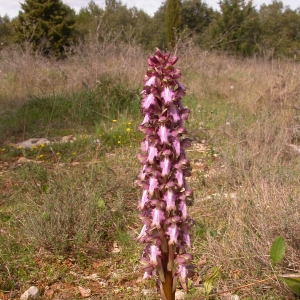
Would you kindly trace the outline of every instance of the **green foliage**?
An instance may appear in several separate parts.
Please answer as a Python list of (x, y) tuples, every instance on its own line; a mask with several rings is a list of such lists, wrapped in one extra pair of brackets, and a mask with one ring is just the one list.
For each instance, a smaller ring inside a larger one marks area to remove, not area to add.
[(204, 289), (205, 293), (205, 295), (209, 295), (213, 288), (216, 281), (220, 275), (220, 270), (222, 266), (215, 266), (211, 268), (207, 271), (206, 277), (203, 284)]
[[(59, 134), (67, 129), (74, 128), (75, 125), (83, 128), (88, 127), (93, 128), (97, 123), (104, 122), (111, 122), (111, 120), (118, 118), (119, 113), (129, 111), (134, 114), (138, 114), (139, 100), (139, 89), (134, 89), (129, 87), (119, 79), (104, 76), (99, 79), (98, 84), (95, 89), (85, 89), (69, 95), (51, 95), (43, 97), (32, 97), (14, 113), (7, 113), (4, 117), (0, 119), (0, 140), (5, 140), (9, 135), (10, 137), (21, 134), (26, 138), (39, 134), (46, 136)], [(78, 127), (76, 133), (78, 135)]]
[[(273, 265), (275, 265), (278, 263), (280, 263), (284, 256), (286, 246), (285, 241), (283, 237), (279, 236), (273, 242), (270, 249), (270, 258)], [(300, 296), (300, 277), (296, 275), (292, 274), (293, 275), (280, 275), (279, 277), (282, 279), (289, 289), (291, 291), (295, 294), (299, 296)]]
[(209, 25), (211, 23), (213, 16), (213, 9), (209, 7), (206, 3), (199, 0), (186, 0), (182, 2), (180, 13), (180, 17), (181, 27), (186, 27), (195, 35), (201, 34)]
[(194, 43), (205, 49), (213, 49), (222, 50), (232, 54), (247, 56), (258, 54), (264, 57), (289, 57), (297, 60), (300, 55), (300, 15), (298, 11), (284, 6), (283, 2), (275, 0), (269, 5), (263, 4), (258, 11), (253, 5), (253, 1), (237, 0), (223, 0), (219, 2), (220, 12), (214, 10), (201, 0), (166, 0), (155, 13), (153, 17), (135, 7), (129, 8), (119, 0), (105, 0), (105, 8), (102, 8), (92, 0), (76, 14), (70, 7), (57, 0), (26, 0), (21, 6), (22, 10), (17, 18), (11, 20), (6, 16), (0, 18), (0, 49), (11, 46), (13, 43), (28, 42), (33, 46), (33, 50), (40, 50), (47, 55), (54, 54), (59, 57), (63, 56), (66, 47), (81, 42), (96, 42), (100, 45), (128, 43), (138, 44), (144, 49), (153, 51), (156, 47), (163, 49), (174, 47), (177, 37), (185, 30), (185, 36), (192, 38)]
[(10, 43), (11, 38), (13, 34), (12, 26), (11, 25), (11, 21), (7, 14), (4, 17), (0, 16), (0, 50), (2, 49)]
[(299, 49), (300, 47), (300, 16), (298, 12), (287, 7), (285, 7), (281, 1), (274, 0), (271, 4), (267, 5), (263, 4), (260, 8), (259, 15), (261, 27), (260, 50), (264, 56), (268, 51), (272, 55), (276, 56), (299, 57), (300, 53)]
[(244, 0), (225, 0), (218, 3), (220, 4), (221, 14), (216, 15), (214, 22), (211, 27), (211, 32), (213, 40), (212, 43), (214, 48), (218, 48), (232, 53), (241, 54), (245, 56), (253, 54), (256, 50), (256, 40), (259, 33), (259, 25), (257, 13), (253, 5), (252, 1), (250, 1), (246, 4)]
[(166, 23), (166, 37), (167, 43), (170, 49), (174, 48), (176, 40), (176, 30), (179, 28), (180, 24), (180, 4), (181, 6), (180, 0), (167, 0), (166, 3), (166, 11), (165, 15)]
[(291, 291), (295, 294), (299, 296), (300, 296), (300, 278), (292, 278), (284, 277), (283, 279), (286, 284)]
[(22, 10), (19, 14), (19, 23), (17, 29), (19, 33), (19, 41), (28, 41), (32, 45), (34, 50), (40, 50), (46, 54), (54, 54), (57, 56), (61, 56), (64, 51), (64, 47), (69, 46), (74, 37), (75, 12), (69, 7), (58, 0), (26, 0), (21, 6)]
[(273, 242), (270, 249), (270, 258), (273, 265), (280, 263), (284, 256), (285, 252), (285, 241), (283, 237), (279, 236)]
[(76, 22), (75, 26), (77, 31), (78, 32), (80, 37), (83, 39), (87, 38), (89, 35), (93, 35), (97, 34), (98, 29), (101, 24), (102, 19), (104, 12), (94, 1), (90, 1), (86, 7), (81, 8), (79, 12), (76, 16)]

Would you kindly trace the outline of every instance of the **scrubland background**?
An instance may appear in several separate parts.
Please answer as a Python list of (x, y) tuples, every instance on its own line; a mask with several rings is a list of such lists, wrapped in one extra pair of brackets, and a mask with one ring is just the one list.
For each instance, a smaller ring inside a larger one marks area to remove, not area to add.
[[(1, 105), (0, 138), (1, 142), (0, 255), (0, 288), (3, 295), (17, 294), (34, 284), (55, 299), (77, 299), (79, 285), (91, 288), (94, 299), (131, 299), (136, 296), (142, 299), (156, 299), (153, 282), (141, 283), (139, 268), (140, 247), (135, 240), (140, 227), (136, 209), (139, 192), (133, 184), (139, 169), (136, 156), (142, 136), (136, 131), (140, 121), (139, 102), (148, 53), (136, 46), (122, 45), (104, 53), (88, 44), (63, 61), (51, 61), (38, 54), (34, 56), (25, 51), (11, 50), (1, 52), (0, 95)], [(188, 180), (195, 193), (194, 203), (189, 212), (195, 220), (192, 236), (192, 251), (197, 273), (191, 286), (190, 299), (200, 299), (202, 294), (201, 285), (210, 267), (220, 267), (220, 277), (213, 282), (214, 293), (246, 285), (235, 293), (243, 299), (296, 299), (277, 278), (277, 274), (299, 272), (300, 258), (299, 219), (299, 148), (300, 70), (298, 62), (257, 58), (238, 59), (219, 53), (204, 52), (191, 44), (182, 44), (177, 47), (178, 65), (182, 72), (182, 82), (188, 88), (183, 103), (192, 110), (186, 125), (189, 136), (193, 138), (193, 146), (187, 152), (193, 167), (193, 176)], [(66, 135), (73, 135), (77, 139), (72, 143), (40, 145), (30, 149), (19, 149), (15, 144), (29, 138), (47, 138), (53, 142)], [(278, 236), (284, 236), (287, 246), (285, 258), (280, 265), (272, 267), (269, 257), (270, 244)], [(83, 277), (97, 273), (103, 286)], [(269, 279), (261, 283), (252, 284), (263, 279)]]

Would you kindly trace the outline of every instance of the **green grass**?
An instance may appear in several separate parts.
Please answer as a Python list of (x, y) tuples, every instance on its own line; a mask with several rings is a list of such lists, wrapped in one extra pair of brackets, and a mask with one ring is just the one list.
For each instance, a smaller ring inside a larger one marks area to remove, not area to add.
[(99, 84), (93, 89), (84, 89), (80, 91), (65, 95), (57, 94), (41, 97), (30, 97), (22, 106), (17, 108), (16, 111), (7, 112), (0, 120), (0, 142), (14, 142), (20, 138), (25, 139), (35, 137), (55, 137), (67, 134), (86, 134), (94, 131), (97, 125), (111, 123), (113, 119), (118, 119), (120, 115), (125, 114), (132, 116), (136, 120), (139, 109), (139, 94), (138, 89), (129, 87), (119, 80), (108, 77), (99, 78)]

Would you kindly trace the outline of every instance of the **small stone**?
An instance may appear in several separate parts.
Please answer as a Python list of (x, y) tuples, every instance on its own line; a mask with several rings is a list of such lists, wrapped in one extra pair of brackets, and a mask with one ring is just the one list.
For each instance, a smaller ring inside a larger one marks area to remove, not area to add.
[(151, 289), (142, 289), (142, 291), (141, 291), (144, 296), (148, 296), (153, 294), (153, 290)]
[(69, 136), (65, 136), (61, 138), (60, 143), (69, 143), (67, 142), (73, 143), (76, 139), (76, 137), (72, 135), (67, 135)]
[(181, 290), (177, 290), (175, 293), (175, 300), (184, 300), (185, 298), (185, 293)]
[(231, 294), (227, 293), (229, 294), (223, 294), (225, 295), (221, 296), (221, 300), (238, 300), (240, 299), (238, 295)]
[(83, 298), (87, 298), (90, 297), (91, 293), (91, 290), (89, 289), (84, 288), (80, 286), (79, 285), (78, 289), (80, 293)]
[(121, 248), (120, 247), (117, 243), (118, 242), (114, 242), (113, 245), (113, 251), (112, 249), (111, 253), (117, 253), (121, 252)]
[(14, 147), (19, 148), (30, 148), (30, 149), (34, 147), (35, 146), (48, 145), (52, 143), (48, 140), (44, 138), (32, 138), (27, 140), (13, 145)]
[(39, 291), (37, 287), (35, 286), (31, 286), (30, 288), (21, 295), (20, 300), (26, 300), (35, 299), (39, 299)]
[(20, 157), (17, 162), (17, 163), (22, 164), (30, 162), (32, 160), (30, 160), (25, 157)]

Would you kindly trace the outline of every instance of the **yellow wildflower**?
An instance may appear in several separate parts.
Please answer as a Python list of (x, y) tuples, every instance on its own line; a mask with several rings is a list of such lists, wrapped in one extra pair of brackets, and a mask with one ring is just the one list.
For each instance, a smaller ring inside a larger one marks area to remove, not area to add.
[(126, 128), (126, 131), (129, 132), (130, 132), (131, 129), (130, 128)]
[(112, 120), (113, 123), (116, 123), (118, 121), (116, 120)]

